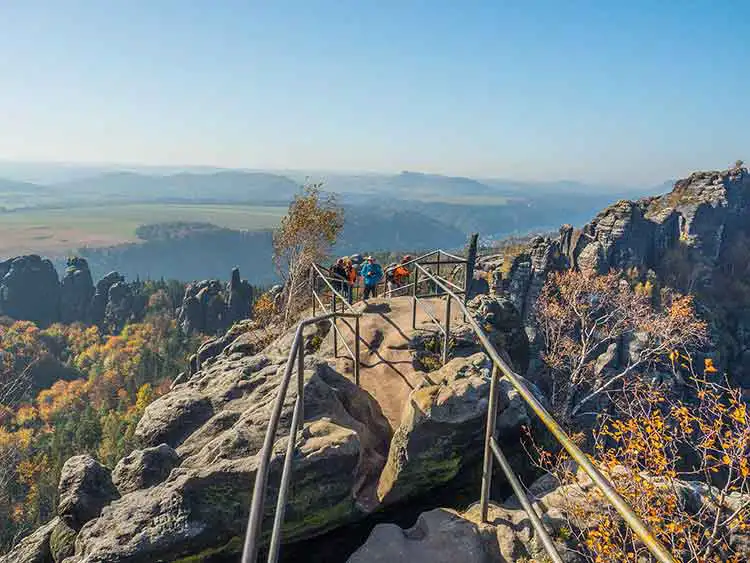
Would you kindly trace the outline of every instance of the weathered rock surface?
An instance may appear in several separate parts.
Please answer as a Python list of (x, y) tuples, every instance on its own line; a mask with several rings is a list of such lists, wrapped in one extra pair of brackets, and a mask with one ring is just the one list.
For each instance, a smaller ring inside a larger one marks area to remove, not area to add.
[(71, 323), (83, 320), (88, 318), (91, 303), (95, 290), (92, 277), (86, 260), (78, 257), (72, 257), (67, 260), (67, 267), (61, 282), (60, 320), (64, 323)]
[(55, 528), (60, 521), (58, 517), (54, 519), (42, 526), (25, 538), (9, 552), (3, 556), (0, 556), (0, 563), (53, 563), (52, 555), (50, 549), (50, 538)]
[[(490, 386), (490, 366), (484, 354), (479, 353), (467, 358), (455, 358), (437, 371), (431, 372), (421, 387), (412, 391), (403, 413), (399, 427), (395, 429), (386, 464), (378, 484), (378, 497), (382, 503), (390, 503), (428, 490), (455, 477), (463, 466), (480, 457), (483, 451), (484, 433)], [(522, 426), (532, 423), (523, 400), (507, 380), (501, 379), (500, 384), (498, 411), (498, 435), (504, 440), (517, 442)], [(533, 385), (527, 382), (533, 391)]]
[(60, 311), (60, 285), (57, 273), (51, 261), (44, 259), (37, 255), (29, 255), (15, 258), (0, 263), (0, 314), (17, 319), (30, 320), (45, 326), (58, 320)]
[(201, 332), (209, 334), (218, 334), (225, 330), (234, 323), (250, 317), (253, 298), (253, 287), (245, 280), (241, 280), (239, 269), (233, 268), (230, 283), (226, 286), (217, 280), (205, 280), (189, 284), (186, 288), (182, 305), (179, 312), (179, 322), (185, 333)]
[(103, 507), (120, 495), (112, 483), (109, 470), (87, 454), (70, 457), (62, 468), (58, 491), (59, 498), (58, 507), (58, 515), (72, 530), (80, 530), (85, 523), (94, 518), (98, 517)]
[[(184, 556), (225, 550), (235, 554), (245, 526), (259, 451), (285, 365), (284, 357), (261, 355), (252, 356), (237, 354), (221, 357), (148, 407), (135, 434), (144, 447), (119, 464), (114, 476), (124, 495), (104, 508), (100, 517), (84, 526), (76, 541), (75, 562), (178, 560)], [(357, 502), (373, 489), (386, 455), (391, 431), (373, 399), (322, 361), (308, 355), (305, 366), (305, 423), (296, 454), (294, 488), (287, 511), (286, 532), (289, 539), (307, 537), (364, 515)], [(271, 465), (269, 499), (275, 495), (297, 387), (292, 384), (283, 409), (280, 429)], [(158, 460), (176, 461), (171, 450), (183, 460), (168, 473)], [(146, 471), (147, 460), (156, 457), (153, 474)]]
[(490, 563), (492, 560), (486, 550), (484, 541), (476, 525), (453, 511), (446, 509), (437, 509), (421, 514), (413, 528), (403, 530), (394, 524), (381, 524), (376, 526), (365, 544), (348, 559), (348, 563), (458, 563)]
[[(675, 183), (673, 190), (661, 196), (632, 201), (620, 201), (605, 209), (580, 230), (564, 224), (557, 238), (535, 237), (521, 253), (503, 258), (504, 265), (498, 258), (479, 261), (485, 276), (501, 278), (495, 289), (510, 299), (522, 316), (531, 344), (532, 363), (530, 370), (532, 377), (539, 364), (534, 360), (538, 346), (533, 319), (536, 301), (549, 273), (573, 267), (586, 271), (604, 272), (636, 268), (643, 274), (651, 271), (663, 277), (678, 278), (680, 262), (666, 259), (678, 252), (683, 253), (690, 266), (689, 287), (676, 287), (683, 291), (695, 291), (711, 286), (712, 278), (721, 268), (726, 254), (741, 233), (747, 233), (750, 222), (750, 174), (746, 168), (734, 168), (723, 171), (697, 172)], [(739, 328), (745, 310), (738, 310), (729, 321), (732, 343), (724, 352), (726, 363), (733, 366), (739, 380), (743, 381), (743, 359), (750, 346), (750, 340)], [(750, 382), (750, 368), (745, 376)]]
[(157, 446), (134, 451), (119, 462), (112, 473), (112, 480), (120, 494), (125, 494), (136, 490), (148, 488), (165, 480), (173, 468), (180, 464), (180, 458), (176, 451), (165, 443)]
[(73, 555), (75, 550), (75, 540), (78, 533), (65, 523), (62, 519), (58, 519), (58, 522), (52, 531), (49, 541), (50, 551), (52, 558), (55, 563), (60, 563), (65, 559)]

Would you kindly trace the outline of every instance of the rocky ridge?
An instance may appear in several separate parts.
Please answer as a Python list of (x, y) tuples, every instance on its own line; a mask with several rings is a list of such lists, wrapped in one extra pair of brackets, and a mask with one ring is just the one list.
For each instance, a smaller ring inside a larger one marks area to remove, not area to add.
[[(140, 292), (140, 282), (128, 282), (117, 272), (111, 272), (94, 284), (87, 260), (79, 257), (69, 257), (65, 271), (61, 279), (52, 262), (37, 255), (26, 255), (0, 262), (0, 315), (19, 320), (30, 320), (43, 327), (56, 322), (70, 323), (79, 322), (100, 326), (117, 333), (126, 323), (142, 318), (148, 304), (146, 298)], [(228, 286), (217, 280), (205, 280), (187, 285), (182, 303), (179, 307), (180, 324), (187, 333), (199, 332), (214, 334), (220, 333), (236, 322), (250, 317), (253, 298), (253, 288), (246, 280), (242, 280), (238, 268), (233, 268)]]
[[(534, 237), (527, 247), (498, 261), (496, 257), (479, 261), (478, 268), (487, 279), (493, 280), (494, 289), (498, 294), (507, 296), (520, 312), (533, 347), (536, 340), (533, 318), (536, 301), (549, 273), (570, 268), (605, 273), (611, 270), (636, 270), (645, 277), (675, 277), (675, 257), (681, 252), (691, 271), (689, 287), (677, 287), (678, 290), (696, 292), (711, 287), (713, 278), (720, 269), (731, 243), (750, 230), (750, 174), (746, 168), (739, 167), (721, 171), (697, 172), (676, 182), (672, 191), (664, 195), (633, 201), (619, 201), (601, 212), (580, 230), (564, 224), (556, 238)], [(750, 372), (744, 367), (744, 356), (750, 357), (750, 331), (738, 330), (736, 336), (739, 342), (724, 361), (737, 369), (736, 377), (750, 386)], [(750, 326), (750, 317), (746, 311), (736, 311), (741, 317), (737, 322), (742, 326)]]

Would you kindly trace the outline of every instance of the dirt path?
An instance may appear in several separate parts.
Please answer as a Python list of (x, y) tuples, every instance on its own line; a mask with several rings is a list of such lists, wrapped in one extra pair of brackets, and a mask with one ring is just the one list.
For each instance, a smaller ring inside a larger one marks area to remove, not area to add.
[[(427, 374), (414, 368), (412, 361), (413, 357), (408, 345), (415, 332), (412, 328), (412, 302), (410, 297), (399, 297), (391, 299), (374, 299), (358, 306), (364, 313), (360, 319), (360, 336), (361, 340), (360, 361), (360, 385), (378, 401), (384, 414), (393, 428), (399, 424), (403, 407), (411, 390), (417, 387)], [(417, 307), (417, 331), (439, 332), (436, 326), (432, 323), (422, 307)], [(444, 301), (439, 299), (427, 300), (432, 313), (442, 320), (444, 313)], [(353, 364), (350, 358), (339, 358), (336, 365), (343, 373), (353, 374)], [(353, 334), (345, 325), (340, 325), (340, 330), (345, 336), (352, 334), (346, 341), (353, 348)], [(452, 317), (454, 323), (460, 316), (454, 311)]]

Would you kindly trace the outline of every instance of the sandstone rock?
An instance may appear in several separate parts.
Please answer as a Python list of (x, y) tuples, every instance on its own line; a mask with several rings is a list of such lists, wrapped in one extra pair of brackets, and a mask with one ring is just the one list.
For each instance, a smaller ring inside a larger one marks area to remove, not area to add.
[(112, 483), (109, 470), (94, 459), (87, 455), (78, 455), (68, 459), (62, 468), (60, 482), (58, 488), (59, 501), (58, 506), (58, 514), (63, 521), (74, 530), (80, 530), (85, 523), (94, 518), (98, 517), (103, 507), (120, 495)]
[[(511, 365), (522, 375), (526, 372), (529, 362), (529, 343), (520, 314), (511, 301), (504, 297), (480, 295), (470, 301), (467, 306), (476, 319), (486, 332), (497, 349), (506, 352), (511, 361)], [(458, 326), (456, 339), (460, 339), (462, 328)], [(473, 331), (469, 326), (463, 331), (468, 331), (469, 335), (473, 335)]]
[[(228, 558), (237, 556), (245, 526), (260, 448), (286, 361), (265, 356), (220, 356), (210, 365), (148, 406), (135, 434), (148, 447), (163, 442), (176, 449), (183, 461), (160, 481), (155, 476), (149, 488), (130, 491), (104, 508), (100, 517), (86, 524), (76, 539), (76, 554), (69, 562), (140, 561), (175, 560), (188, 555), (201, 559), (203, 553), (225, 553)], [(315, 356), (305, 358), (305, 423), (294, 458), (294, 489), (286, 511), (285, 540), (301, 539), (363, 516), (362, 506), (367, 505), (384, 462), (390, 436), (389, 426), (371, 397)], [(282, 412), (281, 425), (272, 459), (268, 502), (274, 503), (297, 385), (292, 384)], [(126, 473), (124, 462), (115, 472), (120, 485)], [(146, 452), (134, 452), (132, 459), (146, 459)]]
[(60, 521), (58, 517), (54, 519), (42, 526), (25, 538), (9, 552), (3, 556), (0, 556), (0, 563), (54, 563), (50, 549), (50, 538), (55, 528)]
[[(427, 490), (452, 479), (463, 466), (480, 456), (483, 451), (485, 425), (490, 383), (489, 361), (480, 353), (467, 358), (455, 358), (438, 371), (430, 373), (429, 380), (410, 393), (399, 427), (395, 430), (388, 455), (388, 460), (378, 483), (378, 498), (385, 503), (391, 503)], [(531, 423), (523, 402), (509, 382), (503, 379), (500, 383), (498, 414), (498, 434), (503, 440), (517, 441), (521, 425)], [(534, 385), (527, 383), (534, 391)]]
[(165, 480), (173, 468), (180, 464), (180, 457), (174, 449), (165, 444), (161, 444), (157, 446), (134, 451), (119, 462), (112, 473), (112, 480), (121, 495), (140, 489), (148, 488)]
[(104, 323), (109, 299), (109, 291), (112, 286), (118, 283), (124, 283), (124, 278), (117, 272), (111, 272), (97, 282), (94, 295), (92, 299), (89, 311), (90, 316), (89, 319), (92, 324), (101, 325)]
[(134, 297), (130, 285), (123, 281), (119, 281), (110, 286), (108, 292), (107, 303), (105, 307), (104, 324), (108, 327), (111, 332), (118, 333), (123, 329), (126, 323), (132, 319), (134, 308)]
[(403, 530), (394, 524), (380, 524), (375, 527), (365, 544), (348, 559), (348, 563), (488, 563), (492, 560), (486, 551), (483, 540), (476, 525), (451, 510), (437, 509), (421, 514), (413, 528)]
[(52, 531), (49, 541), (50, 551), (52, 558), (55, 563), (60, 563), (65, 559), (73, 555), (75, 550), (75, 540), (77, 536), (77, 532), (70, 527), (62, 520), (58, 518), (58, 522)]
[(0, 263), (0, 315), (5, 315), (15, 319), (29, 320), (43, 326), (48, 325), (59, 320), (60, 310), (60, 286), (57, 273), (51, 261), (44, 259), (37, 255), (29, 255), (19, 257)]
[(229, 294), (228, 305), (229, 322), (234, 323), (247, 318), (251, 317), (251, 307), (253, 299), (253, 289), (247, 280), (241, 280), (239, 269), (235, 267), (232, 272), (228, 290)]
[(85, 321), (88, 317), (88, 312), (95, 290), (88, 264), (85, 259), (77, 257), (67, 259), (67, 267), (61, 283), (60, 320), (64, 323), (72, 323), (78, 321)]

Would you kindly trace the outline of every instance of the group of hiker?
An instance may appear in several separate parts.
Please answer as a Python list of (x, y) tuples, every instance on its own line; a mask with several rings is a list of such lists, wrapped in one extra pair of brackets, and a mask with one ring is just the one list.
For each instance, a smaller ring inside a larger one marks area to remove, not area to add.
[(351, 304), (354, 296), (354, 287), (357, 287), (361, 278), (364, 289), (362, 299), (377, 298), (377, 288), (385, 277), (387, 295), (390, 296), (395, 290), (408, 282), (410, 272), (407, 266), (412, 258), (408, 255), (404, 256), (399, 263), (391, 264), (384, 270), (373, 256), (368, 256), (362, 261), (359, 256), (338, 258), (334, 264), (329, 270), (333, 279), (334, 286)]

